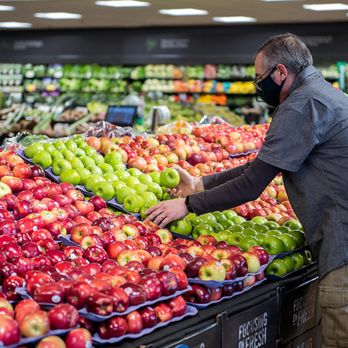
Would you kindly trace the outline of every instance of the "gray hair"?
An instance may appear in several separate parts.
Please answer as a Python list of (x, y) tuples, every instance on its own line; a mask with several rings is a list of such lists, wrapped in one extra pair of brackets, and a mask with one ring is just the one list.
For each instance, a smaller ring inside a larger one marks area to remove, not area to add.
[(276, 35), (269, 38), (257, 51), (256, 55), (262, 52), (264, 58), (263, 62), (266, 69), (272, 69), (277, 64), (284, 64), (292, 73), (297, 74), (308, 66), (313, 64), (313, 59), (311, 54), (305, 43), (297, 36), (287, 32), (286, 34)]

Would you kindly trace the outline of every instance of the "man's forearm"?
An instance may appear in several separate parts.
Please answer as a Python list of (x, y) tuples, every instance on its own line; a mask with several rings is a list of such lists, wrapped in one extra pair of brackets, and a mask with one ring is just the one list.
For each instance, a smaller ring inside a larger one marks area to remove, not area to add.
[(263, 191), (269, 183), (281, 170), (260, 160), (256, 159), (237, 177), (213, 188), (190, 196), (189, 200), (190, 206), (196, 214), (201, 214), (213, 211), (229, 209), (244, 203), (248, 201), (256, 199)]

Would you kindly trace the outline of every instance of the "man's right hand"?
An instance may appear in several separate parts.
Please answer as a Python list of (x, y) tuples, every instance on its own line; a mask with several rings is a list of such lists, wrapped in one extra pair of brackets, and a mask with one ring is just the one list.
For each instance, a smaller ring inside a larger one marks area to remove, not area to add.
[(173, 168), (177, 170), (179, 172), (180, 176), (180, 183), (175, 189), (171, 190), (175, 197), (185, 197), (204, 190), (203, 184), (202, 177), (194, 177), (190, 175), (187, 171), (183, 169), (179, 166), (174, 166)]

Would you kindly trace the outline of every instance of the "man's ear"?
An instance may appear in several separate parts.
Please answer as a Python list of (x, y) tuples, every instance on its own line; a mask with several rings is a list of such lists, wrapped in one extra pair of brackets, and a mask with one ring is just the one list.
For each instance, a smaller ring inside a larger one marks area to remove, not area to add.
[(287, 77), (289, 73), (288, 70), (284, 64), (278, 64), (277, 66), (277, 70), (276, 70), (279, 75), (279, 78), (282, 80), (280, 81), (284, 81)]

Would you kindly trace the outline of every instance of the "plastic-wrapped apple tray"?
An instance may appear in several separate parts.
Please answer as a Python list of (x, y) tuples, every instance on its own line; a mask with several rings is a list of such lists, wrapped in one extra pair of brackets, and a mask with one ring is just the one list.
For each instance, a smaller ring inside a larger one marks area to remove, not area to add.
[[(119, 204), (116, 200), (115, 198), (112, 199), (106, 202), (108, 206), (109, 206), (119, 211), (124, 213), (133, 215), (138, 218), (140, 217), (140, 214), (136, 213), (132, 213), (126, 210), (123, 205)], [(53, 181), (53, 182), (60, 183), (59, 176), (55, 175), (53, 172), (51, 167), (48, 168), (43, 170), (45, 171), (46, 177)], [(93, 193), (87, 190), (85, 186), (79, 185), (75, 185), (75, 188), (81, 191), (85, 196), (89, 197), (93, 196)], [(31, 164), (34, 164), (31, 160), (24, 155), (24, 151), (20, 149), (17, 153), (22, 159)]]
[(6, 346), (0, 345), (2, 347), (10, 348), (14, 348), (22, 346), (33, 345), (41, 340), (46, 337), (51, 336), (63, 336), (70, 332), (70, 331), (74, 329), (75, 328), (70, 328), (72, 329), (58, 330), (51, 330), (47, 333), (44, 335), (36, 337), (21, 338), (19, 342), (15, 344)]
[(256, 150), (252, 150), (245, 152), (243, 152), (235, 154), (230, 154), (229, 157), (230, 159), (240, 157), (249, 155), (254, 153), (258, 153), (259, 151), (259, 149), (254, 149)]
[(187, 317), (189, 317), (197, 315), (198, 311), (195, 307), (189, 306), (188, 304), (187, 309), (185, 314), (181, 316), (172, 318), (172, 319), (166, 322), (161, 322), (154, 326), (155, 327), (145, 329), (140, 332), (141, 333), (133, 334), (127, 334), (123, 336), (114, 338), (106, 339), (101, 339), (97, 333), (93, 337), (93, 342), (94, 344), (104, 346), (110, 344), (114, 344), (119, 342), (125, 339), (136, 339), (144, 336), (151, 333), (156, 330), (160, 328), (164, 327), (172, 323), (180, 321)]
[(274, 281), (276, 281), (287, 278), (287, 277), (295, 275), (299, 273), (308, 267), (313, 265), (317, 262), (314, 261), (310, 263), (302, 266), (301, 268), (290, 272), (282, 276), (270, 275), (268, 275), (266, 274), (267, 279)]
[[(124, 312), (113, 312), (110, 314), (105, 316), (96, 314), (89, 312), (84, 308), (78, 310), (80, 317), (84, 317), (93, 322), (101, 322), (114, 317), (119, 316), (123, 316), (128, 314), (133, 311), (138, 310), (144, 307), (150, 306), (172, 299), (181, 295), (183, 295), (187, 292), (192, 290), (191, 286), (188, 286), (186, 289), (177, 291), (173, 294), (166, 296), (162, 296), (154, 300), (146, 301), (141, 304), (128, 307)], [(31, 299), (31, 297), (25, 288), (18, 288), (18, 294), (24, 298), (28, 298)], [(48, 309), (56, 306), (56, 304), (50, 303), (39, 303), (41, 307)]]
[(219, 299), (220, 300), (213, 301), (206, 303), (195, 303), (189, 302), (187, 303), (191, 306), (193, 306), (199, 309), (204, 309), (211, 305), (217, 304), (218, 303), (224, 300), (227, 300), (240, 295), (249, 291), (255, 287), (262, 284), (262, 283), (268, 279), (265, 278), (261, 280), (254, 283), (253, 285), (246, 287), (241, 291), (233, 293), (231, 296), (224, 296)]

